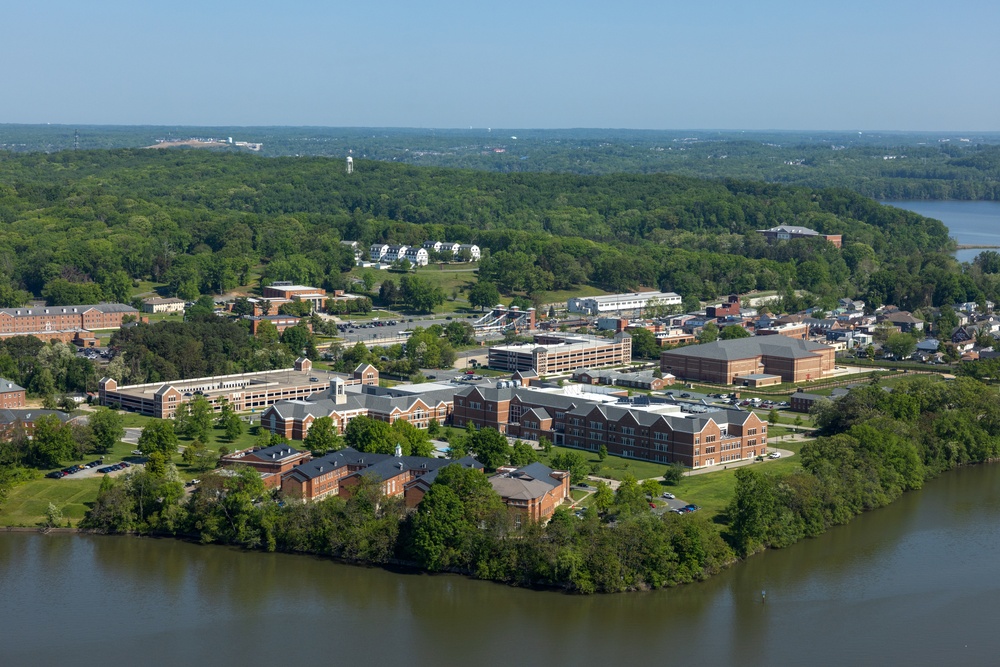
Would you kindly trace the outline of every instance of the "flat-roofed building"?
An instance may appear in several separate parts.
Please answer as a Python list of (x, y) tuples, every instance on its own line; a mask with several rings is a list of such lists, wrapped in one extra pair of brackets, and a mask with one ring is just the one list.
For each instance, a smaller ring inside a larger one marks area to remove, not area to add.
[(681, 306), (682, 298), (674, 292), (639, 292), (637, 293), (623, 294), (589, 297), (577, 297), (568, 300), (567, 305), (569, 312), (586, 313), (593, 316), (628, 311), (638, 311), (649, 307), (651, 303), (658, 306)]
[(149, 298), (142, 301), (142, 311), (149, 313), (182, 312), (185, 310), (185, 303), (182, 299), (174, 298)]
[(535, 334), (533, 343), (494, 346), (489, 349), (488, 362), (491, 368), (510, 371), (533, 370), (540, 375), (570, 371), (582, 368), (597, 367), (629, 363), (631, 359), (631, 337), (625, 333), (619, 333), (611, 339), (601, 337), (578, 334), (541, 333)]
[(365, 376), (373, 374), (368, 365), (360, 366), (349, 376), (314, 370), (309, 359), (299, 358), (293, 368), (251, 373), (186, 379), (167, 382), (120, 386), (114, 378), (106, 377), (99, 382), (99, 402), (105, 406), (116, 406), (128, 411), (159, 418), (173, 418), (178, 408), (201, 394), (217, 409), (221, 409), (221, 402), (224, 398), (237, 412), (250, 411), (262, 411), (277, 402), (304, 398), (321, 391), (335, 378), (347, 386), (365, 383)]
[(287, 281), (277, 281), (263, 288), (263, 298), (268, 299), (275, 299), (310, 302), (313, 310), (323, 310), (328, 295), (325, 289), (309, 286), (297, 285)]

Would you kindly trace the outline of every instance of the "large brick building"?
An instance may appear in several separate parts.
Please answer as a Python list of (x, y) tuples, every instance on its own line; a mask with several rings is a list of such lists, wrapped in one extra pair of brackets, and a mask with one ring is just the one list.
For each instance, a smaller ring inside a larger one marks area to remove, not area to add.
[(306, 398), (279, 402), (267, 409), (261, 419), (262, 426), (272, 432), (289, 439), (304, 439), (316, 418), (330, 417), (339, 433), (343, 433), (351, 419), (363, 415), (392, 424), (398, 420), (405, 420), (419, 428), (427, 428), (432, 418), (442, 425), (450, 419), (453, 406), (453, 396), (460, 387), (453, 385), (430, 384), (422, 385), (404, 385), (388, 388), (367, 384), (361, 387), (361, 391), (347, 391), (345, 382), (331, 379), (329, 390), (318, 392)]
[(89, 338), (89, 331), (121, 328), (123, 316), (139, 317), (139, 311), (125, 304), (103, 303), (105, 304), (66, 306), (48, 306), (0, 309), (0, 339), (15, 336), (33, 336), (45, 341), (58, 340), (66, 343)]
[(783, 382), (803, 382), (822, 378), (834, 369), (835, 353), (833, 348), (825, 345), (778, 335), (772, 335), (722, 341), (674, 349), (662, 352), (660, 360), (661, 370), (665, 373), (670, 373), (680, 379), (725, 384), (741, 384), (741, 377), (768, 375), (779, 376)]
[(533, 370), (540, 375), (571, 371), (577, 369), (626, 364), (631, 361), (632, 348), (631, 337), (625, 333), (616, 334), (613, 339), (579, 334), (539, 333), (534, 336), (534, 343), (494, 346), (489, 349), (489, 368), (512, 371)]
[(453, 425), (464, 428), (469, 422), (480, 428), (491, 427), (511, 436), (534, 440), (544, 436), (556, 443), (597, 452), (603, 444), (611, 454), (662, 463), (677, 463), (696, 468), (754, 457), (765, 453), (767, 444), (767, 424), (751, 412), (722, 409), (696, 414), (684, 414), (679, 406), (669, 403), (639, 406), (604, 402), (600, 398), (556, 393), (520, 388), (474, 386), (455, 394)]
[(405, 496), (407, 507), (415, 507), (420, 501), (439, 470), (450, 465), (459, 465), (470, 468), (482, 469), (482, 465), (472, 457), (455, 460), (424, 457), (393, 455), (360, 452), (351, 448), (346, 448), (298, 465), (285, 473), (282, 478), (281, 488), (284, 495), (290, 499), (317, 500), (330, 495), (349, 497), (363, 476), (373, 477), (380, 483), (383, 493), (389, 497)]

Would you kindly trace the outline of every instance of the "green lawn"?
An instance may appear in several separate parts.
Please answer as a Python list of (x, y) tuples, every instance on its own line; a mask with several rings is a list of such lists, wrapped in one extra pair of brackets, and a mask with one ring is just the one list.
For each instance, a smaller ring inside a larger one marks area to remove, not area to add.
[[(735, 490), (735, 477), (736, 467), (699, 475), (685, 476), (678, 485), (664, 487), (675, 494), (677, 498), (700, 506), (704, 512), (713, 516), (724, 512), (732, 498)], [(785, 473), (801, 468), (798, 457), (793, 457), (751, 464), (766, 473)], [(782, 447), (798, 453), (801, 443), (783, 443)]]
[(629, 473), (639, 480), (650, 478), (661, 478), (667, 468), (666, 464), (661, 464), (609, 455), (601, 462), (597, 453), (580, 449), (553, 446), (550, 455), (543, 452), (538, 453), (542, 462), (548, 464), (552, 457), (560, 452), (575, 452), (582, 453), (590, 464), (597, 465), (596, 476), (620, 480)]
[(90, 504), (95, 500), (102, 481), (100, 477), (88, 479), (39, 479), (20, 484), (12, 489), (7, 499), (0, 507), (0, 525), (9, 526), (36, 526), (43, 522), (50, 502), (60, 508), (65, 519), (75, 526), (82, 519)]

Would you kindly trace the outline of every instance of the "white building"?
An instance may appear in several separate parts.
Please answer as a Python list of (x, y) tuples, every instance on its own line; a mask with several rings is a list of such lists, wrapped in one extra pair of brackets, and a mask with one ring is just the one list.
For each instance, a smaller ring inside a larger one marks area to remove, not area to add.
[(405, 258), (409, 261), (412, 266), (426, 266), (428, 263), (428, 252), (425, 248), (408, 247), (405, 252)]
[(593, 297), (580, 297), (569, 299), (566, 306), (570, 312), (581, 313), (596, 315), (638, 310), (647, 308), (651, 302), (660, 306), (681, 306), (682, 298), (674, 292), (640, 292), (642, 293), (621, 294)]
[(479, 261), (481, 254), (479, 246), (474, 244), (459, 244), (457, 250), (455, 250), (453, 245), (453, 254), (457, 255), (461, 255), (464, 251), (468, 251), (470, 256), (470, 261)]
[(407, 250), (409, 246), (403, 245), (389, 245), (383, 258), (386, 261), (390, 263), (404, 258)]
[(369, 252), (370, 259), (374, 262), (378, 262), (382, 261), (388, 251), (389, 246), (385, 244), (373, 244), (370, 248), (370, 254)]

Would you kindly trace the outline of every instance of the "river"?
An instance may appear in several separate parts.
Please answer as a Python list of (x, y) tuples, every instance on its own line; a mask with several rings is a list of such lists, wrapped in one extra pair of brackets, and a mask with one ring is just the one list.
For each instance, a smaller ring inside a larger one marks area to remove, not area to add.
[(452, 575), (409, 574), (344, 565), (312, 557), (244, 552), (219, 546), (200, 546), (169, 539), (0, 533), (0, 630), (3, 665), (177, 664), (262, 665), (299, 661), (351, 665), (548, 665), (699, 664), (712, 665), (995, 664), (1000, 645), (994, 622), (1000, 617), (1000, 581), (996, 556), (1000, 549), (1000, 464), (950, 472), (890, 506), (787, 549), (766, 552), (703, 583), (656, 592), (587, 597), (511, 588)]
[[(912, 211), (924, 216), (942, 221), (949, 229), (950, 235), (958, 244), (971, 245), (991, 245), (1000, 246), (1000, 201), (919, 200), (917, 201), (885, 201), (881, 203)], [(960, 249), (954, 254), (959, 261), (971, 262), (983, 249)]]

